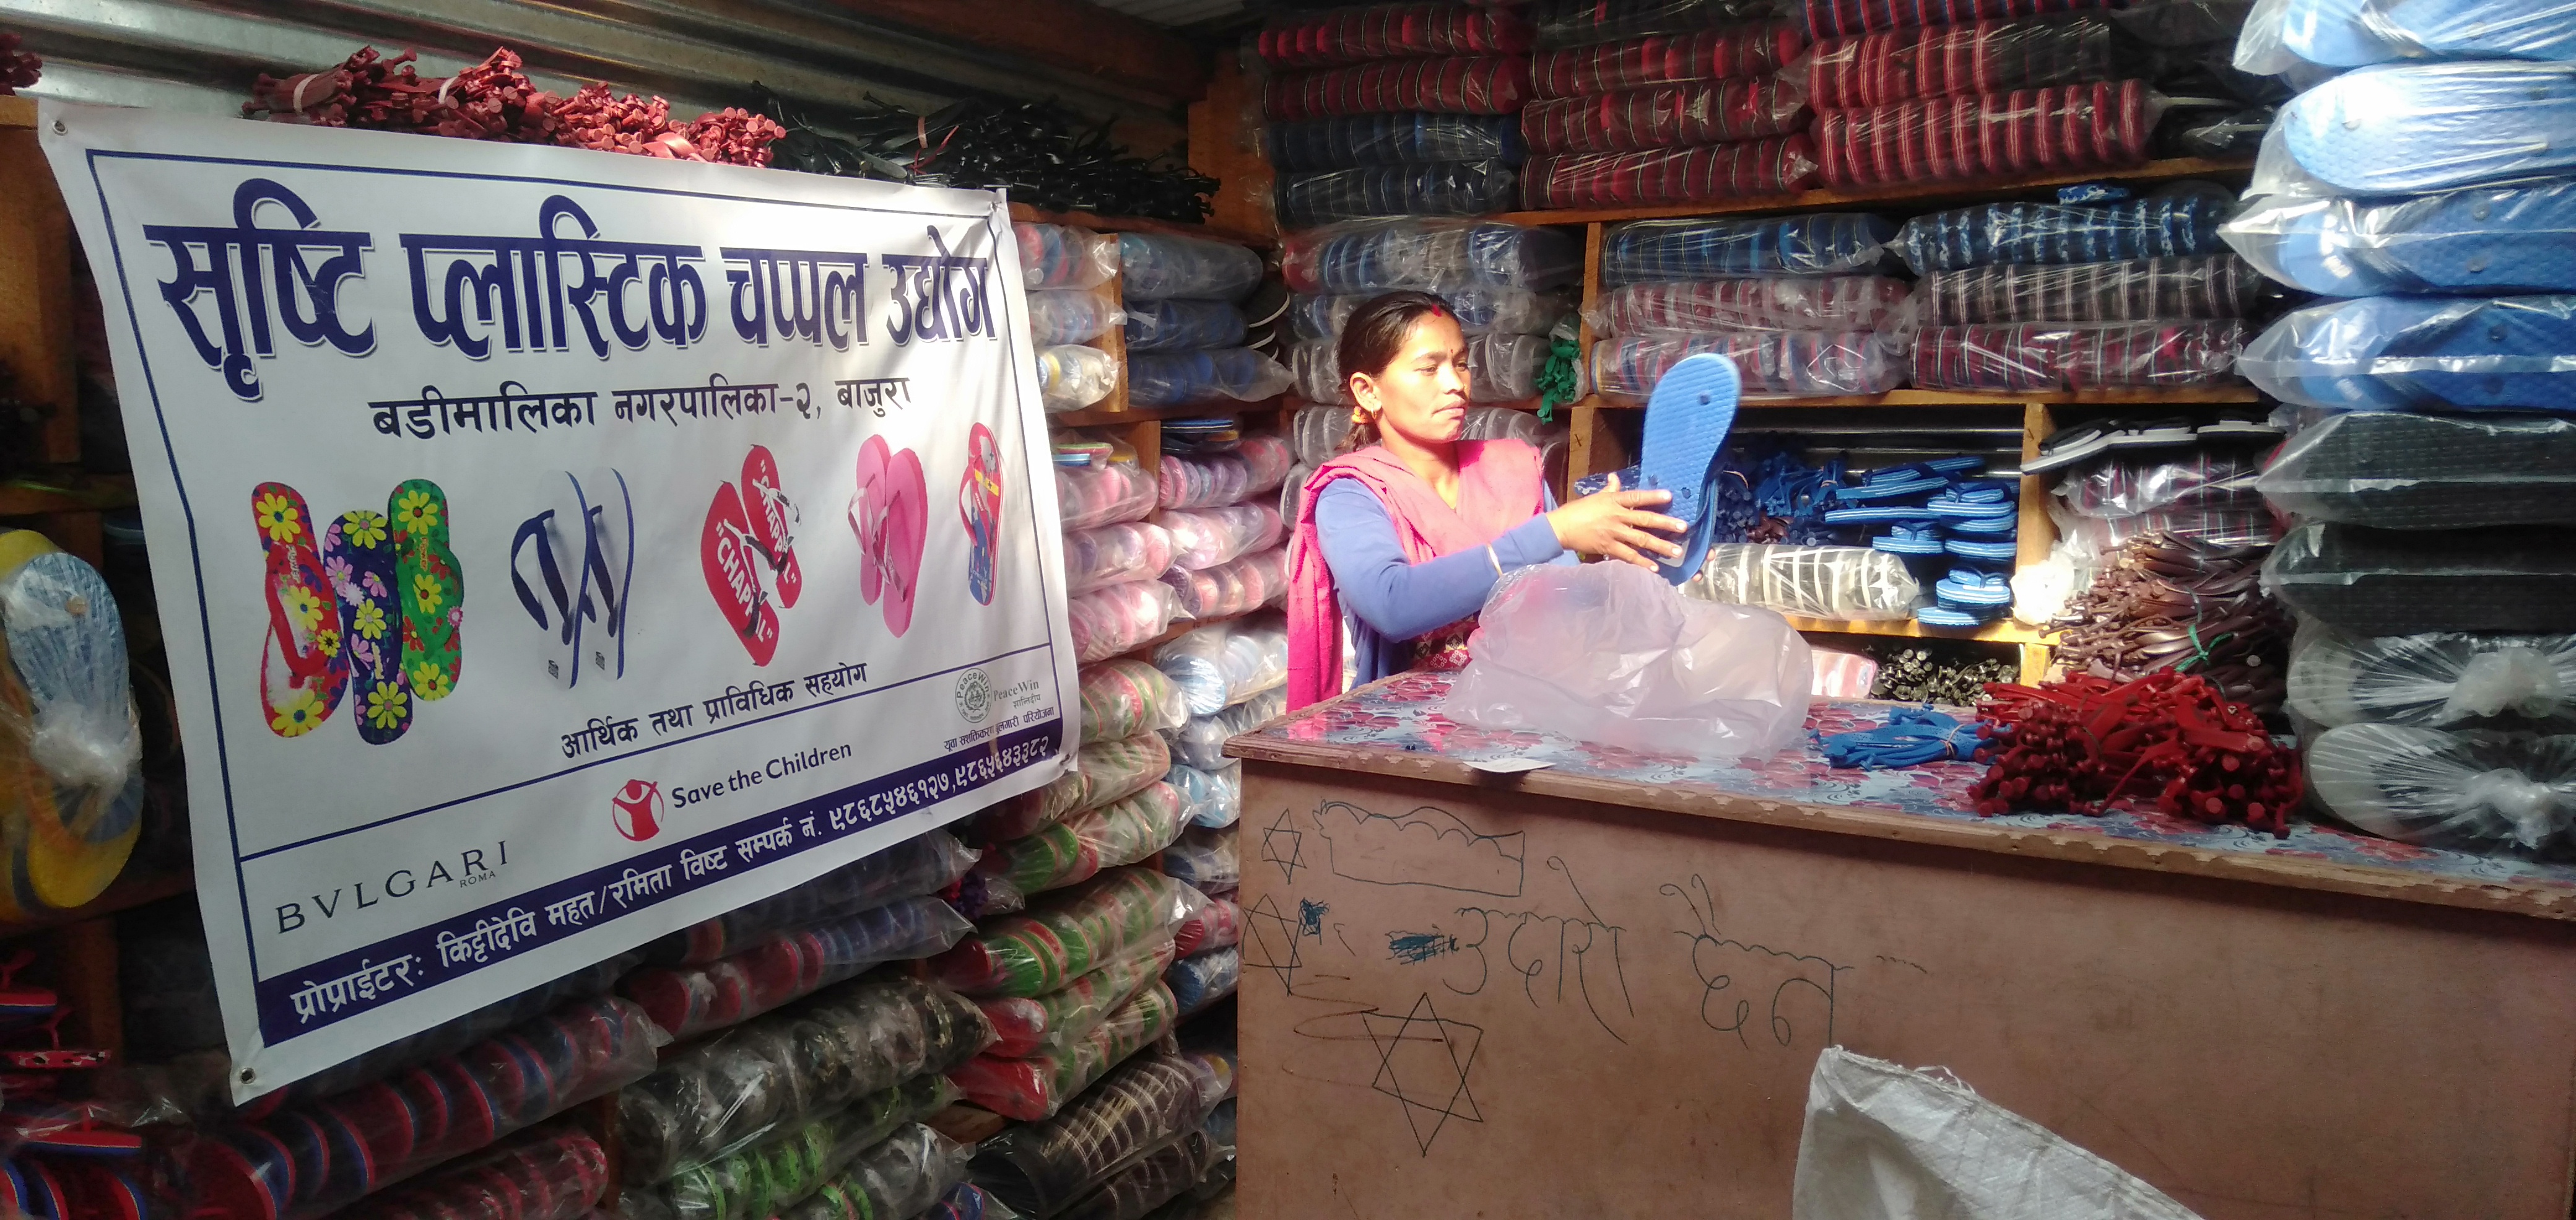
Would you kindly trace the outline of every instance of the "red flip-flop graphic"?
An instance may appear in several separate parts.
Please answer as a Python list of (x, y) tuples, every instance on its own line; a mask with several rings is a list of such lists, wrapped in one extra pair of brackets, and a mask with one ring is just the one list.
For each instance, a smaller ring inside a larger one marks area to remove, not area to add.
[(754, 445), (745, 458), (741, 474), (741, 492), (749, 518), (752, 539), (758, 544), (774, 573), (778, 597), (782, 608), (794, 607), (802, 591), (801, 568), (793, 551), (794, 539), (793, 526), (799, 514), (782, 489), (778, 468), (772, 453), (764, 446)]
[(849, 510), (850, 522), (860, 544), (862, 595), (871, 605), (881, 601), (888, 629), (898, 637), (907, 632), (913, 617), (916, 583), (923, 558), (929, 512), (926, 477), (918, 456), (909, 449), (890, 453), (881, 438), (872, 437), (863, 445), (858, 461), (858, 482)]
[(710, 592), (724, 618), (757, 666), (766, 666), (774, 657), (779, 641), (779, 619), (760, 583), (758, 568), (765, 563), (751, 537), (744, 506), (734, 485), (726, 482), (718, 487), (702, 527), (701, 548), (702, 566)]

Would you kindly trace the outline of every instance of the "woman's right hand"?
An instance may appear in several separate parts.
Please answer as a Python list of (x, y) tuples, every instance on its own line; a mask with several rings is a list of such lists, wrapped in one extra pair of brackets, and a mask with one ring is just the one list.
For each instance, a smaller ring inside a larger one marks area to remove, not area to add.
[(1545, 514), (1560, 545), (1577, 553), (1623, 560), (1652, 570), (1659, 566), (1648, 554), (1676, 560), (1684, 555), (1681, 546), (1646, 531), (1658, 531), (1678, 536), (1688, 531), (1688, 522), (1648, 510), (1671, 502), (1669, 490), (1621, 491), (1616, 475), (1611, 476), (1605, 489), (1561, 506)]

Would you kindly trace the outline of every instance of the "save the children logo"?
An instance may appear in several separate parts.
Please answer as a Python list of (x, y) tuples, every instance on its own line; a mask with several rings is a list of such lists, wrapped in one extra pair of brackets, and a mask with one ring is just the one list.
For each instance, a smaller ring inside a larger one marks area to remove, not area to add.
[(986, 673), (980, 669), (969, 669), (961, 676), (956, 687), (955, 698), (957, 709), (962, 718), (970, 725), (981, 725), (989, 716), (996, 698)]
[(622, 836), (632, 841), (646, 841), (659, 833), (663, 799), (656, 783), (638, 779), (629, 779), (611, 799), (615, 827)]

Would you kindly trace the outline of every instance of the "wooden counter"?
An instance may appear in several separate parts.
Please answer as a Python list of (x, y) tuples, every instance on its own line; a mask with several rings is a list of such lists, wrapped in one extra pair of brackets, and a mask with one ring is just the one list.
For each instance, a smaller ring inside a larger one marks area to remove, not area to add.
[[(2418, 849), (2308, 824), (2285, 839), (2149, 815), (1976, 817), (1961, 798), (1982, 768), (1960, 763), (1890, 772), (1830, 771), (1810, 747), (1750, 763), (1632, 754), (1541, 735), (1464, 730), (1434, 713), (1447, 679), (1405, 674), (1232, 740), (1245, 764), (1240, 1205), (1246, 1220), (1786, 1217), (1810, 1068), (1825, 1045), (1954, 1073), (1982, 1094), (2114, 1162), (2214, 1220), (2344, 1216), (2567, 1217), (2576, 1153), (2576, 869)], [(1817, 725), (1828, 734), (1868, 722), (1877, 704), (1819, 704)], [(1547, 769), (1497, 776), (1467, 764), (1510, 756), (1548, 761)]]

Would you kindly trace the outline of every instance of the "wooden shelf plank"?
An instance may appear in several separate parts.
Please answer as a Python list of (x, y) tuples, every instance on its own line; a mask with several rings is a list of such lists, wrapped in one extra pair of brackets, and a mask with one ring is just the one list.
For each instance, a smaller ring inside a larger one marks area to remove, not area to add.
[(1949, 201), (1989, 201), (2021, 192), (2092, 182), (2149, 183), (2204, 176), (2225, 177), (2250, 175), (2252, 159), (2178, 158), (2151, 162), (2131, 169), (2042, 174), (2004, 180), (1919, 182), (1871, 190), (1813, 190), (1794, 194), (1630, 208), (1535, 210), (1500, 213), (1489, 218), (1524, 225), (1564, 225), (1800, 211), (1834, 207), (1865, 207), (1893, 203), (1925, 204)]
[(2016, 644), (2040, 644), (2046, 642), (2048, 633), (2007, 618), (1973, 629), (1928, 627), (1913, 619), (1886, 621), (1861, 621), (1814, 619), (1796, 616), (1784, 616), (1793, 628), (1802, 632), (1911, 638), (1953, 639)]
[[(2020, 407), (2034, 403), (2074, 405), (2197, 405), (2252, 404), (2262, 401), (2260, 393), (2251, 386), (2221, 386), (2211, 387), (2010, 393), (1975, 393), (1932, 390), (1901, 389), (1877, 395), (1787, 398), (1746, 396), (1740, 404), (1747, 408), (1792, 408), (1962, 406)], [(1596, 395), (1592, 405), (1614, 409), (1641, 409), (1644, 404)]]

